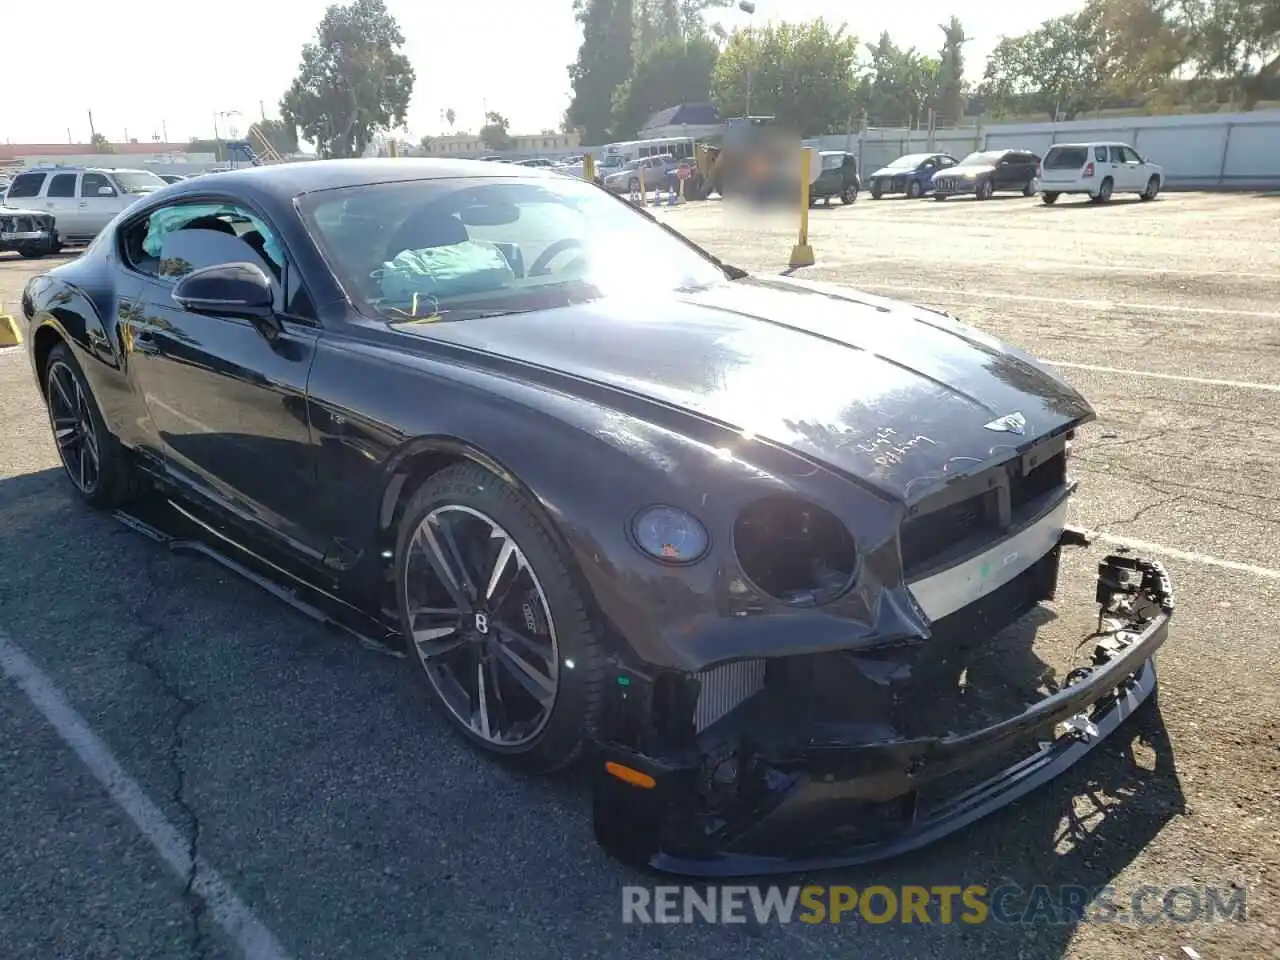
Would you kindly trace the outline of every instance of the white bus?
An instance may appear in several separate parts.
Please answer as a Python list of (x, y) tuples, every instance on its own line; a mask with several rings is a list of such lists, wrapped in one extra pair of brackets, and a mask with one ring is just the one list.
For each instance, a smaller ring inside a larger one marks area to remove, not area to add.
[(666, 138), (620, 142), (609, 144), (602, 148), (597, 165), (597, 171), (602, 175), (619, 170), (630, 161), (654, 155), (669, 154), (678, 161), (685, 160), (693, 161), (694, 155), (694, 139), (689, 137)]

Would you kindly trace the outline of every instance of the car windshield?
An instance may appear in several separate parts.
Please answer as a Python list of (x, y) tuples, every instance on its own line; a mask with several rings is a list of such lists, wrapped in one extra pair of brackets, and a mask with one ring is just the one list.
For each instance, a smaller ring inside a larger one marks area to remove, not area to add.
[(888, 165), (888, 169), (914, 169), (927, 160), (932, 155), (920, 154), (902, 156)]
[(822, 157), (822, 166), (824, 170), (832, 170), (841, 168), (843, 166), (844, 158), (842, 154), (830, 154)]
[(309, 194), (299, 200), (300, 211), (337, 278), (362, 313), (395, 321), (445, 321), (554, 308), (621, 294), (636, 296), (723, 283), (729, 276), (715, 261), (626, 203), (582, 181), (560, 177), (427, 179), (355, 186)]
[(124, 192), (128, 194), (143, 194), (152, 192), (166, 186), (165, 181), (155, 174), (149, 171), (117, 171), (112, 175)]
[(975, 152), (968, 155), (961, 160), (958, 166), (979, 165), (987, 165), (992, 164), (1000, 160), (1004, 155), (1005, 151), (987, 151), (985, 152)]

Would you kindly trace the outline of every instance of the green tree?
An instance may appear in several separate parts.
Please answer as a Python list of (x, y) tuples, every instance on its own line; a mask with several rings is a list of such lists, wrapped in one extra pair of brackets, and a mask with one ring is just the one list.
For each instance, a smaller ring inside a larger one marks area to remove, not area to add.
[(1099, 76), (1104, 79), (1108, 93), (1118, 97), (1146, 97), (1168, 86), (1172, 74), (1189, 58), (1188, 32), (1171, 16), (1169, 0), (1088, 0), (1081, 13), (1081, 19), (1091, 36)]
[(609, 140), (613, 120), (613, 98), (615, 90), (631, 76), (633, 61), (633, 35), (634, 29), (632, 0), (575, 0), (575, 16), (583, 27), (583, 39), (576, 62), (568, 67), (573, 94), (564, 120), (569, 127), (582, 129), (585, 141), (595, 145)]
[(870, 73), (865, 98), (865, 107), (869, 116), (875, 123), (888, 126), (899, 125), (917, 125), (927, 118), (927, 110), (937, 103), (942, 63), (938, 60), (919, 53), (913, 48), (903, 50), (894, 43), (885, 31), (875, 45), (867, 45)]
[(731, 34), (717, 61), (713, 75), (712, 98), (723, 116), (742, 116), (746, 110), (748, 81), (751, 89), (751, 114), (776, 116), (782, 123), (797, 128), (804, 137), (844, 130), (853, 114), (858, 46), (856, 37), (845, 34), (843, 25), (834, 29), (821, 18), (805, 23), (783, 23)]
[(383, 0), (353, 0), (349, 5), (330, 5), (316, 30), (316, 40), (303, 46), (299, 73), (279, 104), (283, 119), (316, 145), (320, 157), (361, 157), (376, 133), (404, 123), (416, 73), (401, 50), (405, 40), (394, 18), (388, 13)]
[(95, 153), (105, 154), (106, 153), (115, 153), (114, 148), (106, 136), (101, 133), (95, 133), (91, 135), (90, 143)]
[(982, 88), (998, 115), (1026, 107), (1044, 113), (1052, 120), (1058, 117), (1069, 120), (1101, 103), (1108, 93), (1108, 78), (1101, 74), (1096, 38), (1090, 17), (1082, 12), (1047, 20), (1035, 30), (1018, 37), (1002, 38), (989, 57)]
[(276, 152), (283, 156), (298, 152), (299, 147), (296, 129), (286, 121), (266, 119), (251, 124), (248, 136), (249, 141), (257, 151), (259, 136), (272, 146)]
[(944, 34), (944, 40), (939, 59), (937, 100), (936, 105), (938, 126), (951, 127), (958, 126), (964, 115), (967, 98), (966, 84), (964, 78), (964, 64), (963, 45), (968, 41), (961, 23), (957, 17), (952, 16), (949, 23), (940, 27)]
[(1182, 0), (1174, 16), (1189, 38), (1191, 58), (1202, 73), (1231, 77), (1243, 94), (1243, 110), (1253, 110), (1266, 89), (1280, 74), (1280, 3), (1275, 0)]
[(452, 107), (445, 110), (445, 119), (452, 133), (456, 119), (456, 113)]
[(635, 39), (634, 56), (638, 63), (654, 46), (665, 41), (689, 40), (706, 35), (705, 13), (709, 10), (728, 7), (734, 0), (634, 0)]
[(689, 40), (670, 39), (660, 42), (641, 57), (631, 78), (616, 89), (614, 97), (614, 135), (623, 139), (633, 137), (650, 115), (659, 110), (684, 103), (707, 101), (710, 95), (711, 80), (719, 52), (717, 46), (703, 35)]
[(498, 113), (490, 111), (485, 114), (486, 124), (480, 128), (478, 135), (485, 146), (492, 150), (498, 151), (510, 149), (513, 144), (513, 140), (509, 133), (509, 122), (505, 117)]

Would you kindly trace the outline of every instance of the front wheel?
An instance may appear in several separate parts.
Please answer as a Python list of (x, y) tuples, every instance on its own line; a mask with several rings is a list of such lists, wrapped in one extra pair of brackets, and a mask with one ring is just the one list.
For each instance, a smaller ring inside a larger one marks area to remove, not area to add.
[(461, 464), (436, 473), (414, 495), (399, 526), (395, 562), (398, 604), (406, 645), (424, 675), (433, 698), (457, 730), (477, 748), (534, 772), (548, 772), (572, 764), (585, 746), (602, 710), (604, 657), (588, 617), (586, 600), (550, 531), (522, 492), (475, 464)]
[(1030, 197), (1034, 196), (1036, 192), (1034, 184), (1034, 181), (1028, 181), (1023, 189), (1023, 197)]
[(991, 180), (983, 180), (978, 185), (976, 192), (976, 198), (981, 201), (989, 200), (993, 194), (993, 185)]
[(50, 351), (45, 371), (45, 394), (51, 428), (61, 461), (77, 492), (84, 501), (99, 509), (113, 509), (133, 500), (137, 490), (137, 475), (128, 453), (108, 430), (89, 386), (70, 349), (61, 342)]
[(1159, 191), (1160, 187), (1159, 177), (1153, 175), (1149, 180), (1145, 189), (1140, 195), (1141, 201), (1150, 201), (1155, 199)]
[(883, 188), (881, 184), (877, 182), (873, 182), (870, 191), (872, 199), (879, 200), (883, 197)]
[(919, 181), (912, 180), (908, 185), (906, 194), (909, 199), (914, 199), (919, 198), (922, 194), (922, 187)]
[(841, 200), (843, 204), (848, 205), (852, 204), (857, 201), (858, 191), (857, 185), (849, 184), (843, 188), (841, 195)]
[(1058, 192), (1047, 191), (1042, 194), (1042, 203), (1046, 205), (1052, 205), (1057, 202), (1060, 195)]

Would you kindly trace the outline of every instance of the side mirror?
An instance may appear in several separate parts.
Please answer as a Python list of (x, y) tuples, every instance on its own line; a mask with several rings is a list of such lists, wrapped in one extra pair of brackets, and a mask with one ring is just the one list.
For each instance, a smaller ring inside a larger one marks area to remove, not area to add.
[(186, 311), (210, 316), (246, 319), (254, 323), (269, 339), (273, 339), (282, 329), (273, 309), (274, 295), (271, 281), (259, 266), (247, 261), (212, 265), (197, 269), (183, 276), (176, 285), (172, 294), (174, 300)]
[(116, 195), (116, 191), (111, 186), (102, 186), (98, 188), (97, 195), (103, 197), (111, 197)]

